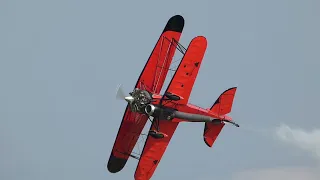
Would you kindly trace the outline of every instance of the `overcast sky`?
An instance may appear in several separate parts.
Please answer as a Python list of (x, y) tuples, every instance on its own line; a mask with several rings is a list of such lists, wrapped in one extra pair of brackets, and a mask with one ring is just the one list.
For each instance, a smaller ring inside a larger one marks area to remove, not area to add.
[(185, 27), (180, 41), (186, 48), (192, 38), (199, 35), (205, 36), (208, 41), (208, 47), (198, 77), (191, 95), (190, 102), (206, 108), (211, 106), (219, 95), (226, 89), (235, 86), (239, 86), (231, 115), (242, 127), (238, 128), (231, 126), (225, 127), (212, 148), (208, 148), (203, 141), (203, 123), (181, 123), (153, 177), (154, 180), (170, 179), (203, 180), (215, 179), (224, 180), (278, 180), (286, 178), (293, 180), (313, 180), (320, 179), (320, 122), (317, 116), (320, 86), (319, 76), (320, 40), (319, 1), (303, 0), (281, 0), (259, 1), (247, 0), (209, 1), (150, 1), (62, 0), (48, 1), (32, 0), (26, 1), (10, 0), (1, 0), (0, 6), (0, 180), (38, 180), (75, 179), (80, 180), (133, 179), (137, 161), (131, 158), (120, 173), (112, 174), (105, 169), (122, 117), (126, 103), (115, 99), (115, 90), (118, 84), (122, 83), (126, 91), (131, 91), (168, 19), (175, 14), (181, 14), (185, 19)]

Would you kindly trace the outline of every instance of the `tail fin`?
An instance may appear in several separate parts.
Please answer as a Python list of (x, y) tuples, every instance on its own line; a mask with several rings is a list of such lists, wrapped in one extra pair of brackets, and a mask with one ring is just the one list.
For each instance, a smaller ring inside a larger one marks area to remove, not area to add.
[(232, 108), (234, 98), (237, 88), (238, 87), (233, 87), (223, 92), (215, 102), (210, 109), (213, 113), (220, 115), (224, 115), (230, 113)]
[[(237, 88), (238, 87), (233, 87), (223, 92), (215, 102), (210, 109), (212, 112), (220, 116), (223, 115), (225, 115), (231, 112), (232, 107), (234, 98)], [(205, 143), (210, 147), (212, 147), (213, 144), (217, 138), (221, 131), (224, 126), (224, 124), (223, 123), (219, 124), (215, 124), (206, 122), (205, 125), (203, 134)]]

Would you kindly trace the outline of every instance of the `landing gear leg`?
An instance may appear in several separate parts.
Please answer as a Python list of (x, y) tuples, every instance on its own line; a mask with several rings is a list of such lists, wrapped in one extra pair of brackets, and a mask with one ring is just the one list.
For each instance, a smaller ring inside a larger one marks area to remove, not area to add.
[(149, 133), (150, 136), (156, 139), (160, 139), (166, 137), (167, 137), (167, 135), (159, 131), (160, 127), (159, 129), (159, 119), (154, 119), (155, 130), (150, 130)]

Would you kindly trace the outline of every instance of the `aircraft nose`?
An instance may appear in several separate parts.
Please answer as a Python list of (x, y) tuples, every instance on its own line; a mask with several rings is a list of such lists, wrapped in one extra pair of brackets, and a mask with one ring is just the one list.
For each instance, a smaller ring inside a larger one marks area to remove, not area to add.
[(128, 103), (132, 103), (134, 99), (132, 96), (127, 96), (124, 98)]

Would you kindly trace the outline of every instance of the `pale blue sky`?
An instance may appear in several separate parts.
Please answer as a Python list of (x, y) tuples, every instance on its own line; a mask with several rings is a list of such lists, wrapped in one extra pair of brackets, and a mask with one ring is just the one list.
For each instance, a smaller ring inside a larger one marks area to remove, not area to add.
[(185, 19), (185, 27), (180, 41), (186, 48), (192, 38), (199, 35), (207, 36), (208, 48), (190, 99), (191, 103), (208, 108), (224, 90), (236, 85), (238, 89), (231, 115), (242, 127), (236, 128), (229, 126), (224, 128), (213, 148), (208, 148), (202, 140), (203, 123), (181, 123), (153, 177), (154, 180), (171, 179), (199, 179), (242, 180), (240, 176), (252, 169), (304, 167), (305, 168), (316, 167), (317, 161), (307, 152), (273, 139), (271, 133), (266, 136), (252, 131), (248, 131), (249, 127), (273, 128), (283, 123), (293, 127), (301, 127), (307, 131), (320, 126), (317, 116), (320, 86), (319, 79), (320, 40), (319, 1), (278, 0), (262, 1), (245, 0), (213, 1), (107, 1), (97, 0), (87, 1), (65, 0), (47, 1), (33, 0), (28, 1), (6, 0), (0, 2), (0, 142), (0, 180), (32, 180), (75, 179), (80, 180), (95, 179), (132, 179), (137, 163), (136, 159), (130, 159), (124, 169), (118, 173), (112, 174), (105, 169), (121, 120), (126, 103), (115, 99), (115, 88), (121, 82), (128, 91), (132, 89), (158, 38), (168, 19), (175, 14), (181, 14)]

